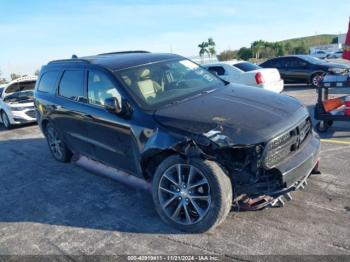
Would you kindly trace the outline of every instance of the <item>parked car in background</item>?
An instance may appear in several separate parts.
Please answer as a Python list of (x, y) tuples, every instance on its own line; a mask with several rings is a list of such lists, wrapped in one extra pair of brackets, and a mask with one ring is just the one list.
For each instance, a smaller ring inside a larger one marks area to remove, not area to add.
[(343, 52), (342, 50), (337, 50), (339, 51), (336, 51), (327, 55), (327, 58), (342, 58)]
[(35, 122), (36, 121), (34, 104), (33, 101), (33, 94), (37, 77), (35, 76), (25, 76), (15, 80), (11, 82), (3, 88), (2, 93), (0, 97), (0, 120), (8, 130), (10, 128), (14, 125), (26, 123)]
[(207, 64), (203, 65), (203, 67), (214, 73), (224, 80), (229, 82), (242, 84), (261, 88), (278, 93), (283, 92), (284, 83), (277, 69), (266, 69), (254, 64), (247, 62), (224, 62), (211, 64)]
[(332, 73), (337, 73), (349, 68), (349, 66), (342, 64), (331, 63), (327, 61), (319, 59), (309, 55), (297, 55), (295, 56), (286, 56), (273, 58), (264, 62), (260, 66), (264, 68), (277, 68), (279, 71), (283, 80), (287, 83), (305, 83), (313, 85), (315, 87), (319, 86), (325, 74), (329, 72)]
[(321, 59), (325, 59), (329, 53), (330, 52), (327, 52), (323, 50), (318, 50), (310, 54), (311, 56)]
[(226, 82), (186, 58), (173, 54), (162, 54), (135, 51), (131, 52), (119, 52), (51, 62), (42, 68), (35, 92), (35, 103), (39, 125), (46, 138), (53, 157), (58, 161), (67, 162), (74, 153), (91, 158), (103, 164), (117, 168), (152, 183), (152, 192), (155, 209), (164, 221), (181, 230), (193, 232), (202, 232), (212, 229), (221, 223), (232, 208), (232, 203), (240, 197), (270, 196), (263, 204), (268, 205), (288, 192), (295, 190), (307, 179), (318, 163), (320, 143), (318, 136), (313, 132), (310, 116), (307, 109), (296, 99), (257, 88), (251, 88)]

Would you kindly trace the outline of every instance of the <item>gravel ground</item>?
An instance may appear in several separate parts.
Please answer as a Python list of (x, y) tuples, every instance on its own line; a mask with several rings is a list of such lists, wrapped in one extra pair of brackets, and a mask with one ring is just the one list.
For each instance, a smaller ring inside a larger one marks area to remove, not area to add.
[[(350, 123), (336, 123), (323, 138), (332, 139), (322, 142), (321, 163), (322, 175), (312, 176), (306, 188), (293, 194), (293, 199), (284, 208), (272, 208), (254, 212), (231, 212), (224, 223), (213, 232), (202, 234), (185, 234), (172, 229), (163, 223), (154, 210), (151, 196), (144, 192), (126, 186), (84, 170), (73, 164), (62, 164), (55, 161), (50, 155), (45, 141), (36, 125), (20, 127), (7, 131), (0, 127), (0, 255), (51, 255), (81, 255), (85, 254), (110, 255), (122, 254), (135, 255), (175, 254), (224, 255), (229, 258), (234, 258), (240, 255), (267, 255), (271, 254), (290, 255), (350, 255), (350, 144), (341, 144), (350, 141)], [(297, 97), (311, 110), (316, 98), (315, 91), (305, 87), (286, 88), (288, 94)]]

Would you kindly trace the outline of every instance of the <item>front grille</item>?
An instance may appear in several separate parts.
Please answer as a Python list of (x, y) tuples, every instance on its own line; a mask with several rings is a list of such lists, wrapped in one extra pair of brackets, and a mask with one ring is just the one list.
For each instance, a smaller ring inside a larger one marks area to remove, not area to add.
[(28, 116), (32, 118), (36, 118), (36, 115), (35, 110), (29, 110), (31, 111), (27, 111), (26, 114)]
[(280, 163), (288, 157), (291, 153), (298, 151), (312, 130), (311, 122), (310, 118), (307, 118), (294, 128), (286, 132), (270, 141), (267, 145), (263, 162), (265, 167), (270, 169), (274, 167)]

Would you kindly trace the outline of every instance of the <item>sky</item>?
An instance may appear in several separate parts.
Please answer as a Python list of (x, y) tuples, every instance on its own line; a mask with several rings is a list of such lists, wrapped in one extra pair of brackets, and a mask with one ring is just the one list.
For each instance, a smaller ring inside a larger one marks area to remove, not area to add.
[(44, 64), (53, 59), (70, 58), (72, 54), (82, 56), (114, 51), (129, 50), (147, 50), (153, 52), (171, 52), (186, 56), (194, 56), (198, 54), (198, 44), (213, 36), (218, 52), (228, 49), (237, 49), (243, 46), (248, 46), (255, 40), (275, 41), (324, 33), (337, 34), (346, 32), (350, 14), (350, 0), (239, 0), (192, 0), (114, 0), (69, 0), (64, 1), (44, 0), (0, 0), (0, 70), (3, 77), (9, 78), (10, 73), (32, 74)]

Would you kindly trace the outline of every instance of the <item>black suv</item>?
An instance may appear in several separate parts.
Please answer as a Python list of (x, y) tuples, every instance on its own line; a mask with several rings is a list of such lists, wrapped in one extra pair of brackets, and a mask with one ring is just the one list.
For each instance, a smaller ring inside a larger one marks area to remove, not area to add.
[(317, 87), (320, 85), (324, 75), (327, 73), (331, 73), (335, 74), (340, 73), (349, 68), (349, 66), (342, 64), (331, 63), (324, 60), (319, 59), (309, 55), (296, 55), (292, 56), (287, 56), (274, 58), (266, 61), (259, 66), (266, 68), (277, 68), (279, 71), (283, 80), (287, 83), (305, 83), (313, 85), (311, 86)]
[(229, 84), (187, 59), (176, 54), (160, 54), (144, 52), (120, 52), (51, 62), (42, 68), (35, 92), (35, 102), (38, 122), (47, 139), (50, 150), (55, 159), (64, 162), (69, 161), (73, 154), (84, 155), (91, 159), (127, 172), (152, 183), (153, 198), (156, 210), (164, 221), (182, 230), (194, 232), (202, 232), (213, 228), (224, 220), (234, 203), (240, 203), (239, 199), (251, 200), (263, 195), (269, 195), (268, 205), (278, 197), (297, 188), (317, 166), (320, 142), (312, 129), (310, 117), (306, 108), (293, 98), (259, 89)]

